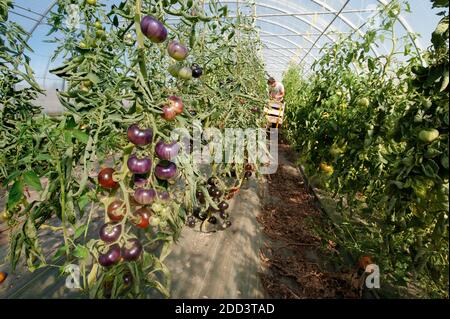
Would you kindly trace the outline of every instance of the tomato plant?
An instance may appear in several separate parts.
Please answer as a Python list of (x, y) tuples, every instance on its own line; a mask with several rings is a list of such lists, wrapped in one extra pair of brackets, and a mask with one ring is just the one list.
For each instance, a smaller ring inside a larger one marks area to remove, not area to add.
[[(223, 224), (215, 217), (229, 207), (224, 196), (242, 185), (246, 173), (241, 165), (230, 163), (213, 163), (208, 173), (191, 161), (180, 160), (181, 156), (194, 157), (183, 144), (179, 150), (169, 136), (174, 128), (192, 129), (194, 123), (201, 123), (202, 128), (238, 128), (259, 127), (264, 119), (251, 110), (264, 102), (265, 92), (264, 65), (256, 53), (261, 45), (254, 33), (254, 21), (250, 17), (229, 18), (227, 7), (214, 0), (201, 8), (189, 1), (149, 1), (131, 0), (107, 7), (96, 1), (79, 0), (82, 27), (75, 30), (65, 24), (68, 6), (74, 0), (58, 0), (55, 10), (50, 13), (51, 36), (58, 45), (54, 55), (64, 57), (63, 64), (50, 71), (66, 81), (67, 89), (58, 93), (64, 112), (57, 117), (35, 116), (40, 110), (30, 102), (39, 90), (30, 73), (18, 73), (23, 65), (28, 70), (26, 58), (20, 54), (13, 68), (0, 68), (12, 80), (2, 82), (2, 101), (11, 101), (2, 111), (2, 123), (14, 118), (8, 129), (0, 132), (7, 135), (8, 145), (0, 163), (4, 185), (8, 190), (8, 223), (12, 228), (9, 257), (13, 270), (23, 258), (31, 270), (47, 266), (49, 257), (63, 269), (67, 264), (75, 262), (80, 265), (82, 292), (93, 298), (145, 297), (149, 289), (157, 289), (165, 298), (170, 295), (169, 269), (163, 264), (173, 242), (179, 239), (181, 229), (185, 224), (208, 223), (224, 230), (233, 224), (228, 214), (221, 214)], [(43, 254), (41, 228), (50, 227), (62, 234), (63, 241), (52, 257)], [(3, 21), (0, 26), (9, 32), (3, 32), (14, 50), (21, 53), (25, 45), (23, 29)], [(32, 186), (38, 193), (39, 200), (28, 202), (24, 195), (24, 185)], [(12, 85), (22, 80), (29, 81), (33, 88), (19, 91)], [(208, 188), (207, 181), (212, 175), (217, 179), (214, 188)], [(176, 25), (168, 23), (168, 18), (178, 18)], [(94, 220), (97, 213), (101, 214), (101, 224)], [(55, 218), (60, 222), (57, 226), (49, 226)], [(2, 50), (2, 58), (8, 59), (8, 52)], [(41, 186), (41, 178), (46, 180), (45, 186)]]
[[(369, 253), (385, 275), (381, 278), (397, 287), (413, 284), (428, 296), (448, 296), (448, 100), (448, 13), (442, 12), (443, 17), (432, 36), (432, 47), (420, 54), (411, 51), (411, 44), (407, 38), (396, 38), (395, 29), (401, 6), (407, 10), (407, 6), (393, 0), (384, 10), (382, 27), (368, 30), (359, 42), (350, 37), (328, 47), (325, 53), (314, 65), (314, 74), (306, 79), (299, 67), (291, 67), (284, 77), (287, 105), (287, 135), (301, 153), (301, 161), (311, 179), (315, 179), (335, 197), (339, 215), (334, 222), (335, 235), (326, 234), (355, 259)], [(383, 40), (391, 42), (391, 52), (375, 58), (370, 52), (370, 45)], [(448, 7), (448, 2), (433, 1), (436, 7)], [(396, 59), (399, 55), (408, 56), (408, 61)]]

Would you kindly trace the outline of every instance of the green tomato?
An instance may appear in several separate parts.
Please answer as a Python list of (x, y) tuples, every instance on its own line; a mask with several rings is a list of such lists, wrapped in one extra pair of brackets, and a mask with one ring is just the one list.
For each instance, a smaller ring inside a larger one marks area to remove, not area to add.
[(5, 212), (4, 210), (0, 216), (0, 221), (6, 222), (7, 221), (12, 217), (12, 214), (8, 211), (5, 210)]
[(334, 170), (332, 165), (329, 165), (323, 162), (321, 163), (320, 164), (320, 169), (328, 175), (329, 175), (333, 174)]
[(177, 77), (179, 76), (180, 66), (177, 64), (173, 64), (169, 66), (168, 71), (173, 77)]
[(178, 75), (181, 79), (185, 80), (189, 80), (192, 79), (192, 72), (191, 68), (187, 67), (182, 67), (179, 71)]
[(96, 0), (86, 0), (86, 2), (87, 4), (95, 6), (97, 2)]
[(83, 82), (82, 80), (82, 85), (87, 88), (93, 87), (91, 86), (93, 85), (92, 81), (88, 80), (84, 80)]
[(90, 91), (90, 89), (82, 84), (80, 87), (81, 94), (82, 93), (89, 93)]
[(427, 130), (422, 130), (419, 132), (419, 136), (418, 136), (420, 140), (426, 143), (430, 143), (437, 139), (439, 136), (439, 131), (435, 129), (431, 129)]
[(100, 21), (96, 21), (94, 24), (94, 27), (98, 29), (103, 29), (103, 26), (101, 22)]
[(368, 107), (370, 103), (369, 99), (365, 97), (363, 98), (361, 98), (356, 101), (358, 102), (356, 102), (359, 107)]
[(86, 49), (88, 47), (86, 43), (82, 41), (82, 42), (79, 43), (79, 47), (82, 49)]
[(96, 37), (100, 39), (105, 39), (106, 37), (105, 31), (101, 29), (100, 29), (96, 31)]

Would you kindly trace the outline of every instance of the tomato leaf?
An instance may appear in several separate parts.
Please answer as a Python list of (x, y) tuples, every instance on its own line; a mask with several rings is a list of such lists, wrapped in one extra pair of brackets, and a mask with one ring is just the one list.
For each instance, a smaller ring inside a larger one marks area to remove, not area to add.
[(86, 247), (78, 244), (73, 253), (75, 257), (82, 259), (86, 259), (89, 255), (89, 251)]
[(34, 161), (46, 161), (50, 162), (52, 161), (52, 157), (48, 154), (38, 154), (34, 159)]
[(64, 246), (59, 247), (56, 252), (54, 256), (52, 258), (53, 262), (54, 261), (58, 259), (64, 255), (65, 253), (66, 255), (67, 250), (67, 246), (64, 245)]
[(75, 232), (74, 237), (74, 239), (76, 239), (80, 237), (85, 231), (87, 227), (87, 225), (83, 225), (79, 227), (78, 227)]
[(87, 144), (89, 137), (90, 136), (86, 133), (80, 130), (75, 129), (73, 130), (72, 131), (72, 136), (82, 143)]
[(28, 171), (23, 175), (25, 184), (37, 191), (41, 191), (43, 189), (38, 175), (33, 171)]
[(24, 185), (22, 180), (17, 180), (13, 185), (9, 191), (7, 205), (8, 209), (12, 209), (14, 207), (22, 200), (23, 196), (23, 189)]

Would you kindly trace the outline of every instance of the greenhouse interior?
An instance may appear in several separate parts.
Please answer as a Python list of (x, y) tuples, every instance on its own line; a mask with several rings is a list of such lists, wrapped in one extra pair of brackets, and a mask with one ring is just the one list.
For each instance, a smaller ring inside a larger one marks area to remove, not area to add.
[(0, 0), (0, 299), (449, 299), (449, 1), (444, 0)]

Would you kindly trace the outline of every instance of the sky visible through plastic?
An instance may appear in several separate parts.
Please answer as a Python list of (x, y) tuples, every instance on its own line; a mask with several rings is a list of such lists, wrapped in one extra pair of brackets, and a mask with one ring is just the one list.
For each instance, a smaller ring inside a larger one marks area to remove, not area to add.
[[(249, 3), (253, 1), (237, 0), (231, 1), (221, 0), (222, 5), (228, 5), (230, 16), (236, 15), (237, 8), (244, 14), (257, 15), (257, 20), (256, 24), (264, 47), (261, 53), (266, 65), (267, 72), (281, 81), (282, 73), (290, 62), (302, 62), (306, 70), (320, 55), (319, 49), (326, 44), (337, 40), (340, 34), (344, 36), (360, 26), (376, 13), (380, 1), (374, 0), (350, 0), (343, 10), (339, 17), (335, 18), (336, 14), (346, 2), (346, 0), (256, 0), (256, 12)], [(62, 80), (50, 74), (48, 70), (62, 63), (60, 59), (51, 62), (50, 58), (57, 44), (44, 42), (50, 38), (46, 35), (50, 29), (44, 14), (55, 0), (14, 0), (15, 8), (10, 11), (10, 19), (18, 23), (28, 31), (37, 23), (41, 21), (29, 40), (29, 44), (33, 51), (28, 53), (31, 59), (31, 66), (35, 72), (38, 83), (48, 90), (62, 87)], [(408, 24), (413, 32), (419, 35), (417, 42), (421, 49), (426, 49), (430, 44), (431, 33), (439, 21), (440, 17), (436, 15), (437, 10), (432, 10), (430, 0), (410, 0), (411, 13), (403, 12), (404, 21)], [(380, 43), (376, 49), (382, 54), (389, 49), (388, 43)], [(396, 32), (399, 37), (407, 34), (403, 26), (399, 24)], [(121, 1), (116, 0), (101, 0), (97, 1), (108, 6)], [(319, 37), (322, 31), (327, 28), (325, 34)], [(360, 32), (365, 32), (363, 27)], [(334, 22), (330, 24), (334, 17)]]

